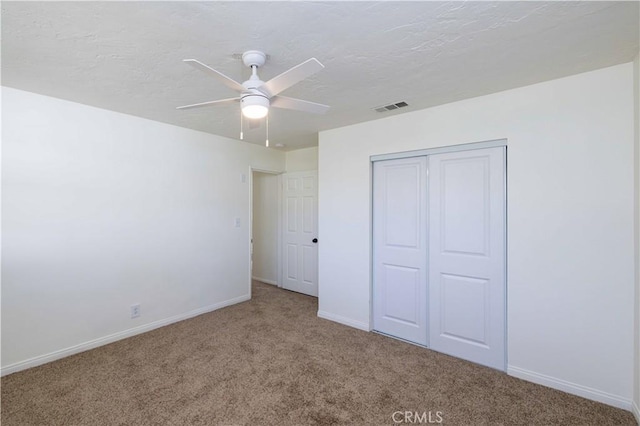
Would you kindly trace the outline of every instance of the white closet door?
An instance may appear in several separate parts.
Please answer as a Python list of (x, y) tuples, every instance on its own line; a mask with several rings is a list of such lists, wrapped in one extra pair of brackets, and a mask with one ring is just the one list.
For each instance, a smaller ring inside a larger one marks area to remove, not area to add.
[(373, 324), (376, 331), (394, 336), (423, 345), (427, 344), (426, 264), (427, 260), (426, 217), (426, 157), (404, 159), (374, 162), (373, 226), (374, 268), (374, 291)]
[(428, 156), (429, 176), (429, 319), (430, 347), (435, 350), (501, 370), (505, 368), (505, 149), (500, 147)]

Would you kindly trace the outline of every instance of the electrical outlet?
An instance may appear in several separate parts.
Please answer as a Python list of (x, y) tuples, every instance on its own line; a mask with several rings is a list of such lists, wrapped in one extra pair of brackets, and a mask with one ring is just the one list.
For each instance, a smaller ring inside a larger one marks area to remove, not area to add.
[(136, 318), (140, 316), (140, 304), (135, 304), (131, 305), (131, 318)]

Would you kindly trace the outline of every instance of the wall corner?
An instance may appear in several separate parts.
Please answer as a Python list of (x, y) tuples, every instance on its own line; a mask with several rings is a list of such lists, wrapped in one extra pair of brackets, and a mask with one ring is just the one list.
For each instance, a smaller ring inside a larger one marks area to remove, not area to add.
[(639, 424), (640, 424), (640, 320), (640, 50), (633, 61), (634, 115), (634, 280), (635, 284), (634, 311), (634, 366), (633, 407), (633, 411)]

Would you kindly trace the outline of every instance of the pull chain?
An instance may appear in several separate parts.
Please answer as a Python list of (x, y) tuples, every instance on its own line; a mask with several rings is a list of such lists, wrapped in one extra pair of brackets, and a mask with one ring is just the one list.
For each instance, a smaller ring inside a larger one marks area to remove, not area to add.
[(240, 140), (243, 140), (243, 115), (241, 107), (240, 110)]
[(266, 147), (269, 147), (269, 114), (267, 114), (266, 119)]

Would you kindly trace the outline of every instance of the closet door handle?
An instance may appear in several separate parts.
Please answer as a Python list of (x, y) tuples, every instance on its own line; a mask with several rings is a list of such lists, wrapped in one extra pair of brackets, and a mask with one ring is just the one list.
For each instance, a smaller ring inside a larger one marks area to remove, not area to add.
[(313, 243), (317, 243), (318, 241), (317, 237), (316, 239), (315, 237), (312, 241)]

